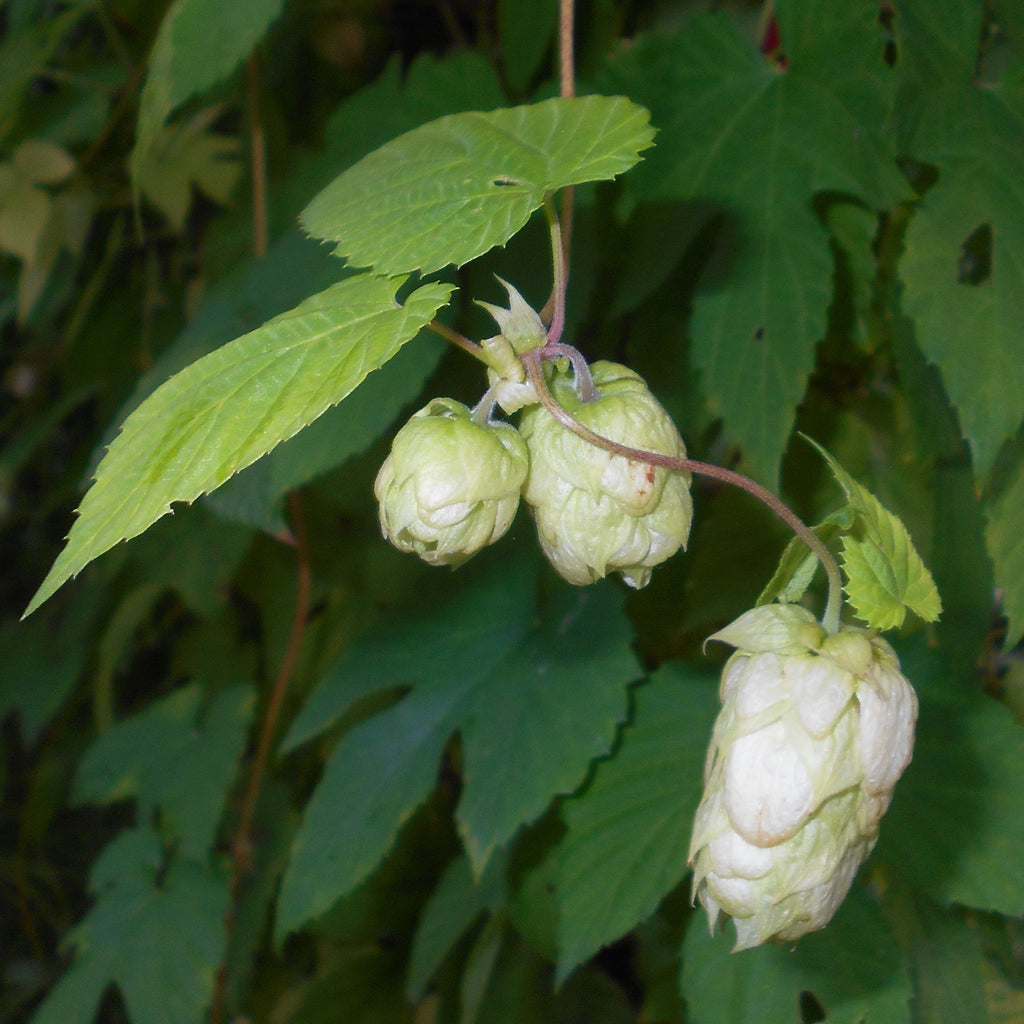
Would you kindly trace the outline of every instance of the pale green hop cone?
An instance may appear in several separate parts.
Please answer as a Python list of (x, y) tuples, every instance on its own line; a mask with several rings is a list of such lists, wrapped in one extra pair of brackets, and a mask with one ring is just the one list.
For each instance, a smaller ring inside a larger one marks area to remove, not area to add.
[(738, 951), (769, 941), (790, 941), (827, 925), (848, 891), (858, 869), (871, 852), (896, 782), (911, 759), (918, 699), (887, 641), (850, 626), (829, 637), (807, 609), (790, 604), (755, 608), (712, 637), (737, 648), (723, 669), (720, 693), (722, 705), (706, 760), (704, 794), (696, 815), (689, 856), (694, 871), (693, 892), (708, 911), (712, 932), (723, 913), (735, 919)]
[(415, 414), (396, 435), (390, 453), (377, 475), (374, 492), (379, 504), (379, 520), (384, 537), (402, 551), (415, 553), (430, 564), (457, 566), (505, 534), (514, 518), (529, 465), (527, 447), (515, 427), (495, 421), (483, 426), (473, 421), (471, 410), (455, 400), (439, 397)]
[[(616, 571), (635, 589), (647, 585), (653, 568), (686, 545), (692, 519), (689, 473), (674, 472), (608, 452), (574, 435), (540, 406), (530, 406), (523, 413), (519, 428), (530, 450), (530, 471), (523, 494), (532, 509), (542, 550), (560, 575), (574, 585), (585, 585)], [(581, 402), (568, 375), (557, 373), (550, 386), (555, 398), (585, 427), (620, 444), (685, 458), (686, 448), (671, 418), (650, 392), (641, 376), (623, 365), (599, 361), (590, 368), (601, 397), (593, 402)]]

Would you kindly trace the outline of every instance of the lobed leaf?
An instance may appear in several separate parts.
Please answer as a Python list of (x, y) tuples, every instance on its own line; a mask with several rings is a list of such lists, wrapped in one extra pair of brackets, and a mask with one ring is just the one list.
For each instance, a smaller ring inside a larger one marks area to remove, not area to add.
[(568, 831), (554, 854), (556, 859), (559, 947), (557, 978), (563, 981), (578, 965), (652, 914), (659, 902), (688, 871), (686, 860), (693, 817), (700, 799), (704, 753), (718, 709), (717, 687), (705, 673), (689, 675), (674, 666), (659, 670), (646, 685), (636, 689), (634, 720), (624, 731), (621, 745), (614, 758), (598, 766), (591, 786), (564, 804), (563, 817)]
[(97, 470), (95, 483), (85, 496), (66, 545), (26, 611), (27, 615), (91, 561), (120, 541), (137, 535), (170, 510), (172, 501), (190, 502), (215, 488), (340, 402), (429, 322), (454, 289), (449, 285), (429, 284), (416, 289), (401, 306), (393, 299), (402, 281), (365, 274), (343, 280), (257, 329), (192, 364), (162, 385), (129, 416)]
[(814, 363), (816, 345), (825, 332), (833, 288), (834, 260), (827, 233), (815, 210), (815, 196), (838, 193), (878, 211), (909, 195), (907, 185), (896, 169), (892, 144), (880, 132), (892, 100), (892, 74), (885, 64), (883, 32), (873, 7), (836, 0), (811, 5), (788, 0), (775, 5), (786, 63), (784, 67), (759, 53), (728, 14), (696, 14), (675, 35), (654, 35), (634, 41), (621, 54), (602, 83), (648, 106), (659, 133), (658, 147), (630, 179), (630, 188), (639, 201), (708, 203), (721, 214), (718, 250), (695, 294), (691, 327), (693, 354), (709, 404), (762, 480), (772, 486)]
[(900, 272), (905, 284), (903, 309), (915, 319), (917, 341), (925, 355), (939, 367), (946, 390), (957, 409), (980, 477), (988, 473), (1003, 442), (1020, 428), (1024, 406), (1024, 363), (1019, 313), (1024, 297), (1024, 264), (1019, 257), (1024, 245), (1024, 188), (1020, 185), (1024, 162), (1024, 109), (1013, 109), (997, 91), (966, 86), (924, 92), (911, 146), (916, 158), (934, 164), (940, 174), (937, 182), (923, 197), (908, 228)]
[(583, 182), (610, 179), (632, 167), (653, 138), (646, 111), (622, 97), (591, 96), (573, 99), (554, 98), (534, 105), (449, 115), (408, 132), (364, 157), (323, 190), (302, 213), (301, 222), (310, 235), (339, 243), (335, 251), (353, 266), (371, 266), (380, 274), (428, 273), (450, 264), (462, 265), (514, 236), (551, 191)]
[(941, 601), (933, 580), (915, 548), (903, 523), (891, 513), (865, 488), (850, 476), (824, 448), (808, 439), (826, 461), (859, 519), (864, 534), (844, 534), (842, 542), (847, 595), (858, 616), (872, 628), (882, 630), (898, 627), (902, 624), (907, 607), (926, 621), (935, 621), (941, 613)]
[(232, 686), (216, 696), (202, 715), (203, 687), (193, 683), (153, 703), (143, 711), (107, 730), (91, 745), (77, 767), (72, 798), (75, 803), (107, 803), (135, 797), (140, 821), (153, 821), (159, 813), (160, 830), (166, 841), (179, 847), (184, 854), (200, 861), (209, 854), (244, 747), (248, 724), (254, 707), (254, 694), (248, 686)]
[[(455, 601), (437, 602), (415, 622), (379, 628), (353, 648), (336, 673), (312, 699), (325, 728), (354, 701), (377, 688), (413, 687), (410, 693), (387, 710), (352, 728), (337, 744), (306, 810), (279, 899), (277, 931), (279, 938), (324, 911), (366, 877), (392, 844), (399, 827), (433, 788), (443, 750), (454, 733), (460, 734), (464, 784), (455, 819), (474, 870), (477, 874), (522, 825), (539, 817), (554, 795), (570, 792), (582, 781), (592, 758), (608, 753), (626, 709), (626, 687), (638, 674), (620, 596), (606, 586), (560, 594), (538, 620), (533, 595), (533, 563), (504, 575), (485, 573)], [(307, 719), (298, 736), (316, 732)]]
[(118, 985), (132, 1024), (200, 1024), (205, 1019), (226, 940), (225, 920), (229, 907), (227, 874), (181, 857), (162, 870), (164, 852), (156, 835), (145, 827), (125, 831), (107, 846), (92, 868), (90, 887), (97, 901), (83, 921), (68, 935), (75, 950), (75, 960), (36, 1011), (31, 1024), (90, 1024), (109, 985)]

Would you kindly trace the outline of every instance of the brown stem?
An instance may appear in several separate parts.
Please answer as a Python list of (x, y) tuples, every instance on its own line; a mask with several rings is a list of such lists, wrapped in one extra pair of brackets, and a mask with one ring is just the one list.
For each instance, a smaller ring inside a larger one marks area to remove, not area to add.
[(828, 578), (828, 596), (822, 624), (830, 634), (838, 630), (842, 599), (842, 581), (839, 567), (828, 548), (804, 522), (772, 492), (755, 481), (737, 472), (712, 464), (683, 457), (673, 456), (627, 446), (598, 434), (582, 424), (560, 405), (547, 386), (542, 367), (544, 349), (534, 349), (524, 354), (521, 358), (542, 405), (560, 423), (579, 437), (611, 453), (676, 472), (688, 472), (709, 477), (745, 490), (772, 510), (803, 542), (818, 558)]
[(266, 164), (265, 133), (261, 118), (259, 67), (258, 58), (254, 50), (247, 60), (247, 100), (250, 132), (253, 224), (253, 252), (257, 259), (266, 255), (268, 244), (266, 201)]
[[(295, 542), (297, 565), (297, 588), (290, 636), (266, 708), (256, 750), (250, 765), (248, 779), (239, 814), (239, 822), (230, 845), (231, 861), (231, 876), (226, 930), (229, 940), (233, 931), (237, 910), (237, 903), (243, 880), (252, 868), (251, 834), (257, 803), (270, 758), (282, 707), (298, 662), (307, 624), (310, 603), (311, 573), (307, 536), (301, 500), (297, 491), (288, 494), (291, 524)], [(225, 961), (218, 972), (210, 1018), (212, 1024), (220, 1024), (224, 1020), (227, 977), (227, 966)]]

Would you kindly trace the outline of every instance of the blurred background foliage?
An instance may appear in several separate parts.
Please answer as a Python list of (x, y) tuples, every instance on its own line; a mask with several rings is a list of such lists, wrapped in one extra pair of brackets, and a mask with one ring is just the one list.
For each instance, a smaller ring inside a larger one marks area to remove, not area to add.
[[(539, 563), (524, 512), (509, 537), (457, 574), (428, 569), (379, 540), (371, 484), (396, 424), (435, 393), (475, 402), (483, 381), (460, 354), (421, 336), (339, 407), (218, 490), (101, 558), (27, 621), (17, 621), (59, 550), (87, 481), (125, 414), (172, 373), (337, 280), (341, 264), (297, 229), (298, 211), (345, 167), (401, 132), (447, 113), (521, 103), (555, 94), (556, 0), (1, 0), (0, 5), (0, 898), (0, 1021), (77, 1022), (605, 1022), (1024, 1021), (1024, 660), (1024, 333), (1024, 16), (1017, 0), (778, 1), (578, 0), (576, 36), (579, 90), (627, 95), (651, 109), (657, 144), (622, 181), (578, 190), (566, 337), (589, 357), (625, 360), (645, 374), (697, 457), (740, 468), (779, 490), (811, 522), (835, 508), (839, 492), (794, 426), (816, 438), (906, 522), (943, 593), (943, 621), (891, 636), (923, 701), (917, 751), (870, 861), (834, 924), (791, 950), (761, 949), (732, 957), (690, 905), (685, 858), (721, 654), (701, 650), (703, 638), (754, 603), (788, 539), (782, 526), (746, 496), (698, 481), (692, 544), (637, 594), (609, 581), (575, 592)], [(539, 307), (551, 286), (545, 226), (536, 220), (506, 246), (456, 271), (451, 321), (474, 339), (494, 330), (472, 299), (502, 301), (497, 272)]]

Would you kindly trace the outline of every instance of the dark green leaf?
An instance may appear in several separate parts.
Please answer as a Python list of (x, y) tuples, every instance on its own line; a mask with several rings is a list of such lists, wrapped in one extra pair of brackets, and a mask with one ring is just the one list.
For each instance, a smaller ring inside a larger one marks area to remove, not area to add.
[(537, 71), (541, 61), (553, 43), (558, 21), (558, 0), (499, 0), (497, 7), (497, 18), (505, 75), (512, 88), (519, 90), (526, 88)]
[(104, 803), (133, 797), (139, 804), (139, 820), (148, 821), (159, 811), (162, 834), (171, 842), (180, 842), (181, 852), (200, 861), (208, 855), (243, 748), (254, 701), (251, 689), (240, 685), (225, 690), (200, 714), (203, 690), (197, 683), (176, 691), (102, 734), (90, 747), (79, 766), (74, 786), (74, 801)]
[(987, 546), (994, 565), (996, 579), (1002, 590), (1002, 604), (1008, 619), (1007, 635), (1004, 640), (1004, 648), (1011, 651), (1024, 636), (1024, 457), (1019, 457), (1012, 476), (997, 500), (986, 508), (987, 527), (986, 532)]
[(803, 1020), (826, 1020), (831, 1024), (861, 1024), (867, 1020), (890, 1024), (909, 1024), (911, 989), (898, 946), (884, 917), (861, 885), (855, 884), (833, 921), (823, 931), (802, 937), (795, 946), (765, 946), (732, 954), (733, 937), (723, 932), (710, 939), (704, 914), (695, 914), (689, 923), (683, 946), (682, 991), (694, 1024), (791, 1024)]
[(940, 904), (956, 903), (1016, 916), (1024, 912), (1024, 877), (1018, 867), (1024, 860), (1024, 791), (1019, 783), (1024, 774), (1024, 730), (1007, 709), (980, 694), (958, 673), (950, 680), (948, 659), (943, 652), (923, 650), (920, 643), (908, 647), (903, 659), (903, 671), (920, 692), (920, 711), (914, 757), (895, 793), (893, 805), (882, 824), (878, 854), (910, 885), (918, 887)]
[(908, 229), (900, 272), (905, 283), (904, 308), (916, 321), (918, 342), (927, 357), (941, 369), (944, 385), (958, 412), (980, 476), (989, 473), (1002, 442), (1019, 428), (1024, 407), (1024, 361), (1021, 357), (1019, 310), (1024, 299), (1024, 269), (1018, 256), (1024, 243), (1024, 196), (1019, 189), (1024, 158), (1024, 111), (1012, 97), (975, 79), (981, 16), (979, 3), (909, 0), (902, 5), (909, 20), (905, 42), (913, 71), (929, 62), (931, 82), (910, 92), (902, 118), (908, 127), (904, 144), (909, 155), (938, 169), (938, 181), (921, 200)]
[(468, 857), (461, 856), (451, 862), (425, 906), (414, 936), (406, 981), (406, 992), (411, 1001), (417, 1002), (422, 998), (427, 985), (446, 956), (481, 913), (494, 907), (501, 898), (504, 885), (505, 859), (497, 856), (492, 859), (479, 882), (474, 877)]
[[(626, 710), (626, 686), (638, 673), (618, 595), (608, 586), (566, 593), (564, 589), (536, 615), (532, 561), (529, 570), (485, 574), (455, 602), (438, 605), (415, 621), (377, 630), (359, 644), (313, 699), (324, 729), (357, 697), (376, 689), (412, 686), (412, 692), (386, 711), (353, 728), (339, 741), (307, 809), (279, 901), (277, 931), (282, 936), (323, 911), (365, 877), (391, 845), (398, 828), (434, 785), (441, 753), (455, 731), (461, 735), (464, 789), (455, 817), (468, 854), (477, 872), (522, 824), (537, 819), (554, 795), (569, 792), (582, 780), (591, 759), (607, 752)], [(296, 736), (316, 731), (308, 721)]]
[(906, 953), (915, 987), (914, 1004), (914, 1024), (945, 1024), (949, 1021), (989, 1021), (985, 997), (985, 966), (976, 930), (959, 914), (946, 912), (925, 897), (894, 886), (886, 895), (886, 908)]
[(878, 130), (889, 109), (891, 76), (883, 61), (884, 41), (875, 8), (836, 0), (810, 5), (789, 1), (775, 4), (787, 64), (784, 69), (759, 54), (741, 35), (732, 17), (696, 14), (676, 35), (653, 36), (634, 42), (615, 63), (606, 84), (646, 105), (659, 132), (658, 145), (630, 179), (639, 200), (700, 201), (717, 204), (723, 214), (723, 231), (717, 260), (695, 297), (692, 322), (693, 352), (712, 411), (722, 416), (726, 430), (764, 481), (772, 485), (827, 322), (834, 268), (828, 237), (814, 210), (814, 196), (827, 191), (853, 197), (873, 209), (885, 209), (908, 191)]
[(373, 370), (384, 364), (434, 316), (453, 290), (449, 285), (433, 284), (420, 287), (400, 306), (393, 299), (402, 281), (365, 275), (349, 278), (306, 300), (293, 310), (204, 357), (166, 382), (130, 415), (97, 471), (96, 482), (85, 496), (66, 546), (26, 611), (27, 615), (87, 564), (121, 540), (135, 536), (171, 510), (172, 501), (191, 502), (271, 450), (346, 397)]
[(568, 831), (555, 853), (558, 874), (557, 893), (560, 914), (558, 979), (563, 981), (577, 965), (648, 917), (687, 872), (686, 860), (693, 815), (700, 800), (704, 754), (718, 708), (717, 689), (708, 674), (689, 674), (673, 666), (655, 673), (650, 682), (636, 690), (634, 720), (624, 732), (620, 747), (613, 758), (598, 766), (593, 783), (580, 795), (567, 802), (562, 812)]
[(32, 1017), (33, 1024), (90, 1024), (105, 990), (113, 983), (121, 990), (132, 1024), (203, 1024), (212, 995), (215, 974), (225, 945), (225, 918), (228, 908), (228, 879), (225, 875), (182, 857), (163, 870), (163, 853), (157, 837), (147, 829), (125, 831), (107, 847), (92, 869), (91, 888), (98, 902), (68, 938), (76, 951), (75, 960)]
[(365, 157), (320, 193), (302, 214), (302, 224), (313, 236), (339, 242), (336, 252), (355, 266), (371, 266), (381, 274), (402, 274), (418, 269), (426, 274), (452, 263), (461, 265), (511, 238), (542, 204), (545, 194), (569, 185), (615, 177), (633, 166), (654, 137), (644, 110), (622, 98), (592, 96), (576, 99), (553, 99), (534, 105), (502, 109), (489, 113), (452, 114), (408, 132)]

